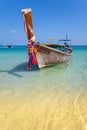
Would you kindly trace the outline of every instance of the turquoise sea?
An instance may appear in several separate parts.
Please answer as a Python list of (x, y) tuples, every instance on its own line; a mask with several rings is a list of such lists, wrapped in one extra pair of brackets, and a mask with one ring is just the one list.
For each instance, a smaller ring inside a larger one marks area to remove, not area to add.
[(52, 66), (41, 69), (39, 69), (35, 65), (31, 71), (27, 71), (27, 50), (26, 46), (15, 46), (12, 48), (0, 48), (0, 130), (87, 130), (87, 46), (73, 46), (73, 55), (71, 59), (67, 62)]

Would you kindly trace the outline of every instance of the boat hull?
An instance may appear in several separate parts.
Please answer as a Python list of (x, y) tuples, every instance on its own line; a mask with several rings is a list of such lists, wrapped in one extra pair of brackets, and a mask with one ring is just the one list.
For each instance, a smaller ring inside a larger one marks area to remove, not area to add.
[(45, 45), (39, 44), (35, 46), (35, 48), (37, 51), (36, 56), (39, 69), (40, 68), (53, 65), (64, 62), (70, 59), (70, 58), (72, 54), (73, 53), (69, 53), (61, 51), (58, 50), (47, 46)]

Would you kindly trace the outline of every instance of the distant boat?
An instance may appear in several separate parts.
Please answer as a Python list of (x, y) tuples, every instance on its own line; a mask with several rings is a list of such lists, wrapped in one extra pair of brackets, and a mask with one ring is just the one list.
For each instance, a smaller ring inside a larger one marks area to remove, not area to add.
[(9, 44), (4, 47), (8, 48), (12, 48), (14, 46), (11, 44)]
[[(68, 43), (68, 41), (71, 41), (67, 39), (69, 38), (66, 37), (66, 39), (58, 40), (64, 42), (64, 44), (59, 44), (61, 43), (55, 44), (42, 44), (38, 42), (36, 42), (36, 40), (33, 29), (32, 18), (31, 9), (24, 9), (23, 8), (22, 13), (24, 20), (24, 25), (28, 40), (28, 45), (32, 47), (28, 48), (29, 52), (28, 54), (31, 54), (31, 52), (33, 56), (33, 52), (35, 54), (38, 66), (40, 68), (53, 65), (69, 60), (72, 55), (72, 47), (71, 49)], [(51, 39), (52, 41), (52, 38)], [(30, 64), (30, 61), (29, 62)]]
[(11, 44), (0, 44), (0, 48), (12, 48), (14, 46)]

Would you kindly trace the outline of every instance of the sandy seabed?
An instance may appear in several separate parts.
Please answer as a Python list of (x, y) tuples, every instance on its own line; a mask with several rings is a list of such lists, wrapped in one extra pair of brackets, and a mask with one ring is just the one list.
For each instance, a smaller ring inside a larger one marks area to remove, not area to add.
[(25, 96), (22, 92), (21, 94), (17, 93), (13, 95), (10, 93), (9, 95), (8, 93), (4, 94), (0, 94), (0, 130), (87, 130), (87, 92), (84, 92), (82, 91), (78, 93), (70, 93), (58, 92), (60, 93), (52, 92), (33, 92), (32, 90), (31, 94), (25, 94)]

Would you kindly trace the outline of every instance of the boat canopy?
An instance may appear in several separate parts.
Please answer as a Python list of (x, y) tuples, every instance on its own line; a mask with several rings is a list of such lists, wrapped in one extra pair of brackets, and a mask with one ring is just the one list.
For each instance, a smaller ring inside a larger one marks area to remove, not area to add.
[(67, 42), (68, 41), (72, 41), (69, 39), (65, 40), (67, 39), (61, 39), (57, 41), (63, 41)]

